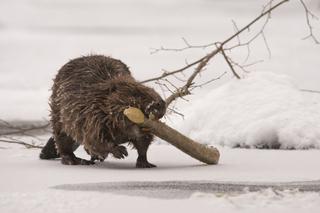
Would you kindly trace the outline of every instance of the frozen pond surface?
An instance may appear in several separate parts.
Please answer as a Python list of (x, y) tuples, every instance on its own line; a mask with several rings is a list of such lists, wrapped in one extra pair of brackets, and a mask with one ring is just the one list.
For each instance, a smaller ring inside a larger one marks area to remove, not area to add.
[[(50, 212), (75, 212), (84, 213), (89, 211), (150, 212), (150, 208), (154, 212), (197, 212), (200, 208), (202, 212), (211, 212), (215, 211), (224, 212), (307, 212), (318, 213), (320, 208), (319, 177), (319, 150), (298, 150), (300, 151), (236, 149), (220, 148), (222, 158), (219, 165), (210, 166), (204, 165), (184, 154), (172, 146), (162, 145), (154, 145), (150, 147), (149, 158), (150, 162), (154, 163), (159, 167), (151, 169), (134, 169), (136, 154), (134, 150), (129, 150), (129, 157), (123, 160), (107, 159), (105, 162), (90, 166), (73, 166), (63, 165), (57, 160), (46, 161), (38, 159), (39, 150), (33, 149), (26, 149), (19, 146), (1, 144), (0, 155), (1, 178), (0, 185), (0, 212), (33, 212), (37, 213)], [(83, 150), (79, 149), (77, 156), (87, 157)]]
[(110, 182), (94, 183), (72, 184), (67, 184), (55, 186), (52, 188), (57, 189), (75, 191), (90, 191), (110, 193), (124, 195), (148, 197), (149, 198), (172, 199), (183, 199), (190, 198), (193, 193), (230, 194), (240, 194), (246, 192), (255, 192), (267, 189), (271, 189), (276, 191), (291, 190), (303, 192), (320, 192), (320, 181), (295, 182), (279, 183), (274, 183), (234, 182), (224, 182), (202, 181), (145, 181), (143, 182)]

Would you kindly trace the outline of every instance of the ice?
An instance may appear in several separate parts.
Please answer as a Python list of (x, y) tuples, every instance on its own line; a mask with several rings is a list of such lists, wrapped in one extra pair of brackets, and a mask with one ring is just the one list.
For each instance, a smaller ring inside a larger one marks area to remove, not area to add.
[[(135, 169), (135, 162), (137, 155), (136, 150), (129, 150), (129, 157), (123, 160), (109, 158), (104, 162), (89, 166), (77, 166), (63, 165), (57, 160), (41, 160), (37, 158), (40, 150), (28, 149), (15, 145), (3, 145), (7, 149), (0, 149), (0, 166), (1, 170), (0, 183), (0, 212), (68, 212), (109, 211), (126, 212), (130, 211), (149, 212), (151, 208), (153, 212), (173, 211), (194, 212), (201, 208), (201, 212), (223, 211), (232, 212), (268, 212), (272, 211), (287, 212), (318, 212), (320, 208), (320, 197), (319, 192), (300, 192), (294, 189), (282, 190), (264, 189), (252, 192), (246, 190), (235, 192), (231, 190), (206, 193), (200, 191), (180, 197), (181, 193), (195, 186), (192, 182), (215, 181), (219, 184), (224, 184), (265, 183), (277, 185), (282, 182), (300, 181), (308, 183), (313, 180), (318, 180), (320, 176), (319, 165), (319, 150), (262, 150), (219, 148), (221, 155), (220, 165), (205, 165), (183, 153), (174, 147), (167, 145), (151, 145), (149, 152), (149, 161), (158, 165), (155, 169)], [(139, 192), (116, 186), (129, 184), (135, 180), (138, 184), (147, 186), (149, 182), (156, 182), (150, 187), (141, 187)], [(162, 181), (177, 181), (177, 187), (161, 187)], [(88, 157), (80, 147), (76, 154), (79, 156)], [(115, 187), (107, 188), (113, 183)], [(65, 190), (70, 186), (71, 190)], [(153, 186), (155, 191), (150, 190)]]

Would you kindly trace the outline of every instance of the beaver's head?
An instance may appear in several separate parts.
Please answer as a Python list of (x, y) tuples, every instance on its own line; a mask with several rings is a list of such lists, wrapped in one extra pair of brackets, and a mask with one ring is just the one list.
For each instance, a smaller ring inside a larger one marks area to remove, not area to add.
[(138, 83), (138, 84), (133, 86), (130, 92), (131, 97), (130, 97), (132, 105), (133, 106), (138, 108), (143, 112), (146, 117), (153, 119), (158, 119), (162, 118), (165, 114), (166, 110), (166, 104), (164, 100), (161, 97), (155, 90), (151, 88)]
[(166, 103), (156, 91), (152, 88), (146, 86), (136, 81), (132, 78), (124, 77), (120, 77), (109, 82), (112, 84), (112, 93), (115, 95), (112, 97), (117, 97), (121, 103), (121, 104), (125, 103), (129, 108), (129, 106), (139, 108), (143, 112), (146, 117), (153, 119), (158, 119), (162, 118), (165, 114), (166, 110)]
[(145, 107), (144, 111), (146, 116), (153, 119), (158, 119), (162, 118), (165, 114), (166, 110), (166, 102), (164, 100), (160, 99), (155, 101), (153, 100), (148, 103)]

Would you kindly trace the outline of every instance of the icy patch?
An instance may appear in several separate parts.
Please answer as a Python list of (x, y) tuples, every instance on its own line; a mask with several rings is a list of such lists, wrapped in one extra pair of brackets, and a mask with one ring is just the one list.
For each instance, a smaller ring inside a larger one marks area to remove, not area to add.
[(259, 148), (303, 149), (310, 148), (320, 148), (320, 95), (316, 94), (312, 97), (306, 93), (301, 92), (288, 76), (271, 73), (258, 72), (249, 74), (246, 78), (239, 80), (235, 79), (217, 89), (211, 91), (196, 101), (193, 102), (182, 111), (185, 116), (185, 120), (175, 120), (175, 127), (192, 138), (200, 142), (207, 144), (219, 144), (234, 147)]
[(226, 194), (240, 194), (246, 192), (251, 192), (262, 191), (267, 189), (277, 191), (318, 192), (320, 191), (320, 181), (291, 182), (267, 183), (243, 182), (225, 182), (203, 181), (144, 181), (142, 182), (132, 181), (124, 182), (107, 182), (93, 183), (71, 184), (65, 184), (52, 187), (56, 189), (71, 191), (95, 191), (123, 195), (144, 197), (162, 199), (186, 199), (195, 196), (209, 195)]

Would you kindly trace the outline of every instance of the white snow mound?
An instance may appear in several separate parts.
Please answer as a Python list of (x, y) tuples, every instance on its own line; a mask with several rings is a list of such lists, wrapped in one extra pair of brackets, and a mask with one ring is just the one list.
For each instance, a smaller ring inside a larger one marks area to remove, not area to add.
[(175, 120), (174, 126), (182, 132), (197, 141), (207, 144), (218, 144), (233, 147), (262, 148), (297, 149), (316, 148), (320, 148), (320, 95), (316, 94), (312, 97), (308, 94), (299, 90), (288, 76), (281, 75), (268, 72), (257, 72), (249, 74), (246, 78), (239, 80), (235, 79), (220, 87), (209, 92), (182, 110), (185, 116), (185, 120), (179, 119)]

